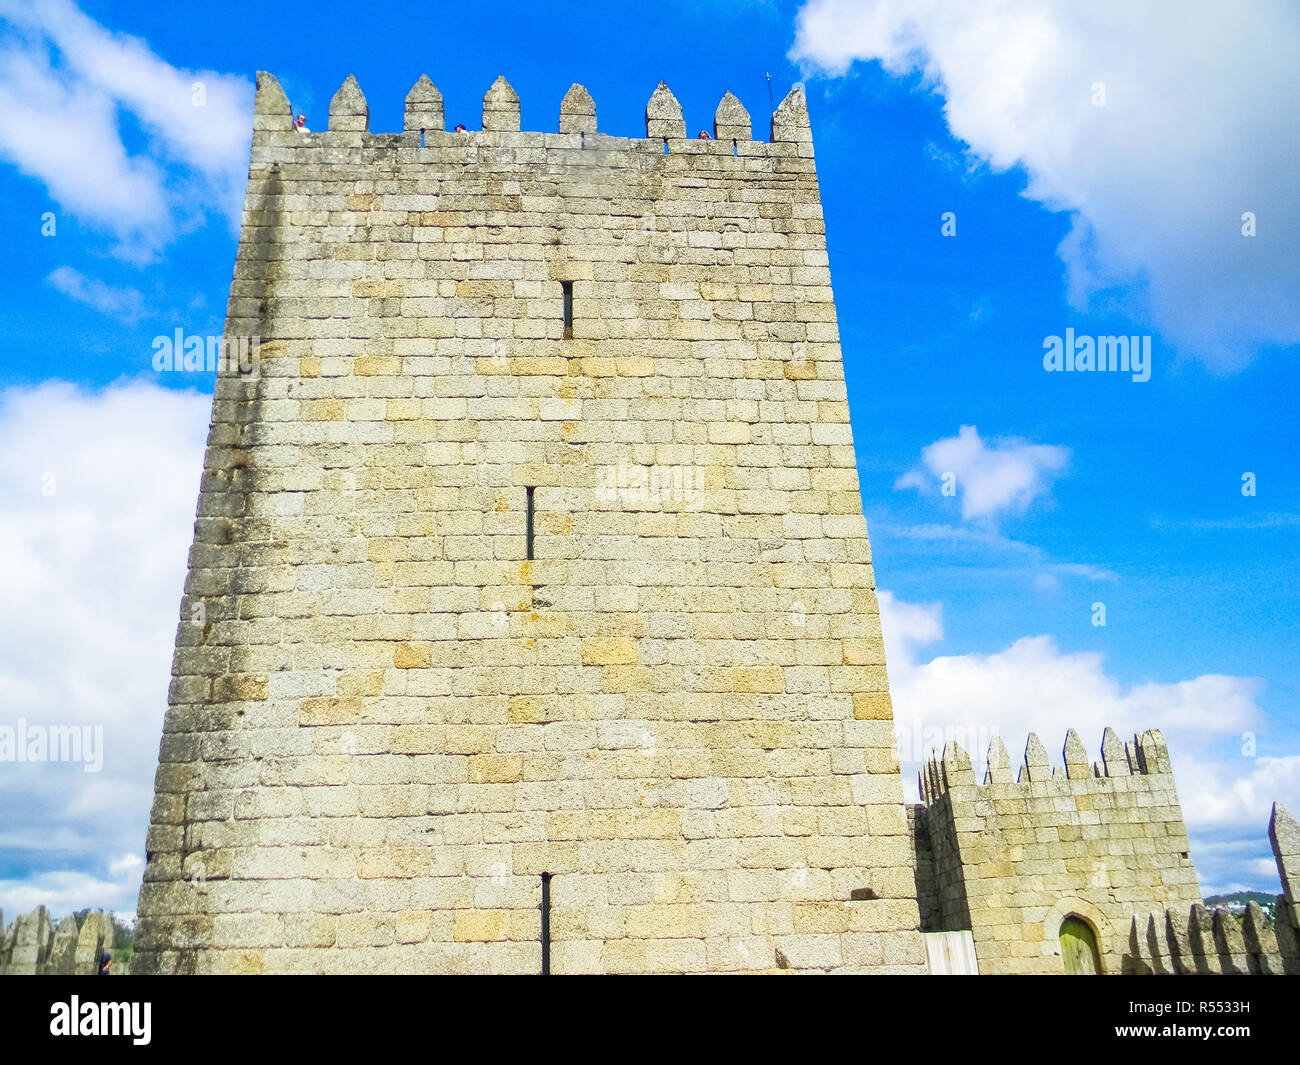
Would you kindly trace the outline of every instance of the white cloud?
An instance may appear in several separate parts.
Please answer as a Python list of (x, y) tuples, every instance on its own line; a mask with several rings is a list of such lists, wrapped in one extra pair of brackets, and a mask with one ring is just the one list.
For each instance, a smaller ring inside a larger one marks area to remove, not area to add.
[[(1268, 721), (1256, 701), (1260, 683), (1256, 678), (1208, 674), (1180, 682), (1124, 685), (1106, 671), (1100, 654), (1063, 652), (1050, 636), (1025, 637), (996, 653), (937, 656), (927, 660), (920, 650), (943, 637), (941, 605), (907, 604), (882, 589), (879, 600), (905, 787), (912, 802), (917, 798), (916, 774), (930, 753), (954, 738), (966, 748), (981, 780), (988, 743), (995, 734), (1003, 739), (1015, 764), (1021, 759), (1028, 732), (1036, 732), (1059, 766), (1066, 730), (1075, 728), (1096, 762), (1104, 727), (1112, 726), (1123, 739), (1150, 728), (1161, 728), (1169, 745), (1185, 819), (1196, 845), (1210, 835), (1234, 834), (1246, 850), (1267, 852), (1266, 830), (1272, 801), (1281, 801), (1293, 809), (1300, 805), (1300, 757), (1250, 757), (1243, 754), (1242, 734), (1264, 728)], [(1225, 858), (1193, 846), (1201, 872), (1220, 873)]]
[[(921, 74), (926, 85), (942, 96), (949, 130), (994, 171), (1021, 166), (1028, 177), (1027, 196), (1071, 216), (1072, 230), (1060, 247), (1072, 303), (1080, 308), (1101, 291), (1143, 301), (1161, 334), (1217, 368), (1234, 368), (1249, 360), (1261, 345), (1300, 342), (1300, 190), (1287, 176), (1294, 171), (1294, 100), (1300, 97), (1300, 8), (1283, 0), (1234, 5), (1212, 0), (1162, 0), (1137, 6), (1120, 0), (1005, 0), (996, 4), (966, 4), (935, 0), (807, 0), (799, 12), (791, 56), (811, 70), (843, 76), (855, 60), (877, 60), (894, 75)], [(1241, 215), (1255, 213), (1258, 236), (1243, 238)], [(1105, 106), (1093, 106), (1097, 82), (1104, 86)]]
[(45, 905), (55, 920), (86, 908), (106, 909), (124, 924), (133, 924), (144, 861), (138, 855), (128, 855), (110, 864), (107, 876), (102, 877), (67, 871), (46, 872), (25, 880), (0, 880), (0, 899), (4, 904), (5, 922), (11, 922), (16, 916), (29, 912), (40, 905)]
[[(145, 258), (206, 210), (238, 220), (251, 128), (252, 85), (245, 79), (209, 71), (193, 71), (169, 65), (137, 38), (110, 32), (83, 14), (68, 0), (0, 0), (0, 13), (9, 36), (0, 47), (0, 154), (27, 174), (43, 182), (61, 207), (111, 232), (120, 242), (119, 253), (130, 258)], [(125, 145), (120, 126), (124, 115), (138, 122), (149, 138), (143, 153), (132, 154)], [(202, 85), (203, 106), (195, 106), (195, 85)]]
[[(1300, 794), (1300, 755), (1283, 757), (1238, 757), (1226, 763), (1190, 758), (1183, 772), (1190, 772), (1199, 785), (1182, 796), (1184, 809), (1189, 822), (1203, 827), (1236, 827), (1249, 817), (1263, 831), (1267, 825), (1272, 803), (1278, 801), (1295, 810)], [(1262, 809), (1264, 820), (1258, 821)]]
[(70, 266), (61, 266), (52, 271), (47, 277), (47, 281), (70, 298), (128, 323), (138, 320), (144, 313), (143, 298), (137, 289), (126, 287), (115, 287), (87, 277)]
[(138, 882), (187, 554), (191, 538), (211, 399), (196, 392), (167, 390), (148, 383), (123, 383), (94, 393), (57, 381), (36, 388), (0, 391), (0, 582), (7, 606), (0, 614), (0, 724), (102, 725), (103, 771), (86, 773), (80, 764), (0, 762), (0, 847), (8, 867), (34, 870), (22, 883), (0, 882), (0, 904), (9, 915), (43, 901), (57, 909), (100, 905), (130, 911)]
[(904, 474), (895, 484), (896, 488), (914, 488), (924, 491), (933, 483), (943, 486), (947, 478), (961, 498), (963, 519), (994, 517), (1001, 511), (1022, 512), (1033, 499), (1047, 491), (1053, 477), (1065, 469), (1070, 453), (1067, 448), (1050, 445), (1035, 445), (1016, 439), (996, 441), (989, 447), (974, 426), (961, 426), (957, 436), (940, 439), (922, 450), (922, 467)]

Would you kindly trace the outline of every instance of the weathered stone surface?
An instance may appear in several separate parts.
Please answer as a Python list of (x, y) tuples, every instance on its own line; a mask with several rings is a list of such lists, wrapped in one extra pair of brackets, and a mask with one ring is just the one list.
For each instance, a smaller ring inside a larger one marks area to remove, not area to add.
[(407, 132), (441, 132), (445, 130), (444, 106), (442, 95), (427, 75), (421, 75), (406, 97), (404, 111), (404, 127)]
[(596, 112), (594, 102), (587, 89), (576, 82), (567, 92), (561, 103), (559, 123), (559, 133), (580, 133), (593, 134), (597, 132)]
[[(260, 377), (219, 376), (183, 616), (203, 601), (207, 624), (179, 628), (137, 928), (136, 972), (535, 972), (540, 965), (540, 874), (551, 873), (553, 971), (768, 971), (782, 958), (791, 969), (921, 971), (925, 966), (870, 554), (860, 497), (815, 169), (802, 143), (685, 142), (681, 108), (662, 85), (646, 110), (651, 140), (519, 132), (519, 99), (502, 79), (484, 97), (484, 131), (425, 139), (364, 133), (359, 89), (340, 90), (340, 136), (256, 131), (226, 332), (261, 337)], [(571, 93), (566, 118), (589, 114), (587, 101)], [(528, 558), (528, 489), (533, 488), (533, 558)]]
[[(1064, 747), (1065, 766), (1054, 773), (1038, 735), (1029, 734), (1020, 780), (1012, 783), (1005, 749), (997, 738), (990, 743), (985, 783), (976, 787), (965, 752), (953, 741), (945, 748), (939, 773), (930, 772), (912, 819), (922, 926), (927, 931), (971, 930), (981, 973), (1063, 973), (1059, 936), (1065, 918), (1079, 917), (1094, 930), (1103, 972), (1175, 971), (1187, 958), (1202, 969), (1216, 965), (1234, 971), (1250, 967), (1250, 954), (1226, 925), (1217, 932), (1211, 916), (1197, 912), (1193, 947), (1185, 915), (1181, 941), (1164, 930), (1167, 923), (1202, 901), (1163, 740), (1154, 730), (1135, 740), (1145, 766), (1166, 768), (1112, 777), (1096, 774), (1076, 733), (1069, 729)], [(1107, 729), (1102, 756), (1115, 760), (1118, 741)]]
[(329, 132), (358, 133), (369, 133), (369, 111), (366, 99), (354, 75), (349, 74), (331, 100), (329, 111)]
[(39, 906), (29, 914), (19, 916), (16, 920), (8, 970), (10, 975), (40, 975), (43, 971), (52, 946), (53, 932), (46, 906)]
[(1051, 778), (1051, 769), (1049, 755), (1036, 733), (1030, 732), (1028, 736), (1024, 758), (1019, 779), (1023, 781), (1039, 781)]
[(1067, 776), (1071, 779), (1082, 779), (1093, 775), (1087, 752), (1075, 729), (1068, 729), (1063, 750), (1063, 761)]
[(1127, 776), (1131, 775), (1132, 769), (1130, 765), (1126, 748), (1112, 728), (1108, 727), (1104, 729), (1102, 744), (1102, 758), (1105, 774), (1109, 777)]
[(946, 745), (942, 760), (944, 786), (950, 790), (956, 787), (972, 786), (976, 783), (969, 756), (960, 744), (953, 740)]
[(782, 101), (772, 116), (771, 125), (771, 140), (775, 143), (790, 143), (802, 146), (810, 155), (812, 150), (812, 141), (811, 130), (804, 91), (801, 86), (794, 86)]
[(652, 94), (646, 108), (646, 134), (648, 138), (685, 138), (685, 125), (682, 109), (680, 104), (665, 82), (661, 81)]
[(256, 75), (256, 86), (253, 125), (255, 131), (278, 132), (291, 131), (293, 124), (293, 117), (288, 99), (276, 78), (268, 72), (258, 71)]
[(990, 741), (987, 753), (987, 766), (985, 784), (992, 783), (1010, 783), (1013, 779), (1009, 753), (1004, 743), (1000, 737), (995, 735)]
[(1286, 900), (1293, 906), (1300, 905), (1300, 826), (1281, 803), (1275, 802), (1272, 809), (1269, 828), (1269, 838), (1275, 857)]
[(499, 76), (484, 96), (482, 125), (483, 131), (516, 132), (520, 131), (520, 101), (515, 91), (503, 76)]
[(54, 933), (49, 954), (41, 971), (47, 975), (73, 975), (78, 936), (78, 928), (75, 916), (69, 915), (61, 921)]
[(80, 975), (93, 975), (98, 972), (99, 961), (104, 951), (111, 951), (113, 940), (113, 928), (111, 916), (103, 911), (96, 910), (89, 913), (84, 920), (80, 929), (77, 940), (74, 959), (74, 971)]
[(716, 109), (714, 121), (714, 135), (716, 139), (724, 141), (748, 141), (752, 139), (752, 125), (749, 113), (737, 97), (727, 91)]

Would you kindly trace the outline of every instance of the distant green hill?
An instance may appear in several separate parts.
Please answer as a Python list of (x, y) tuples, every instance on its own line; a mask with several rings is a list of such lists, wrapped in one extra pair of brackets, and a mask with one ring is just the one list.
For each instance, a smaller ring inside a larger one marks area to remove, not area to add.
[(1271, 919), (1276, 902), (1276, 896), (1260, 892), (1245, 891), (1219, 895), (1207, 896), (1204, 901), (1207, 908), (1212, 909), (1221, 906), (1231, 909), (1239, 908), (1244, 909), (1249, 902), (1256, 902)]

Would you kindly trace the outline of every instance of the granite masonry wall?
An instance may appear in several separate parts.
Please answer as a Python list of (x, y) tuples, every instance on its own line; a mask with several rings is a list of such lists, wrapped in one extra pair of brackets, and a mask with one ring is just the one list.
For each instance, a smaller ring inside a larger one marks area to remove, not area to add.
[(422, 77), (407, 98), (403, 133), (370, 134), (367, 102), (351, 76), (332, 100), (328, 132), (296, 132), (280, 85), (258, 74), (250, 173), (225, 335), (258, 355), (255, 373), (228, 367), (219, 374), (163, 734), (133, 963), (134, 972), (537, 972), (542, 965), (541, 886), (549, 874), (551, 972), (923, 971), (924, 959), (868, 537), (863, 519), (807, 109), (797, 88), (772, 115), (768, 142), (753, 140), (750, 116), (731, 93), (717, 107), (711, 140), (688, 138), (680, 105), (664, 84), (649, 99), (645, 139), (600, 135), (591, 97), (577, 85), (562, 100), (558, 133), (520, 132), (519, 99), (503, 79), (486, 93), (481, 131), (447, 133), (438, 90)]
[(112, 949), (115, 925), (112, 916), (102, 911), (90, 911), (79, 927), (75, 916), (68, 915), (56, 927), (52, 922), (46, 906), (39, 906), (30, 912), (19, 916), (6, 927), (0, 913), (0, 975), (96, 975), (101, 954)]
[(1067, 732), (1063, 766), (1053, 767), (1037, 735), (1030, 733), (1022, 767), (1014, 780), (1006, 747), (996, 736), (990, 745), (984, 784), (977, 784), (967, 752), (952, 742), (920, 774), (921, 801), (911, 819), (917, 856), (916, 876), (923, 931), (972, 930), (980, 973), (1063, 973), (1059, 932), (1065, 918), (1081, 917), (1095, 934), (1102, 972), (1122, 972), (1133, 920), (1155, 910), (1186, 910), (1202, 901), (1165, 744), (1158, 729), (1145, 732), (1126, 745), (1108, 728), (1103, 735), (1101, 761), (1093, 765), (1074, 730)]

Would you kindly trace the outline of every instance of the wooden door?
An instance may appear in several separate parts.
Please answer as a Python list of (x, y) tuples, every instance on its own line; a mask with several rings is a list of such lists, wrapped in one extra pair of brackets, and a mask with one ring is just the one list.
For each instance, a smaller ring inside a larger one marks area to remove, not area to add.
[(1061, 926), (1059, 935), (1065, 972), (1070, 975), (1095, 975), (1101, 972), (1098, 948), (1094, 932), (1089, 924), (1078, 917), (1070, 916), (1065, 919)]

